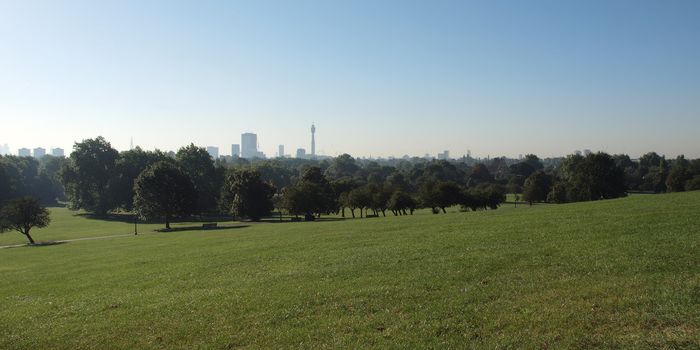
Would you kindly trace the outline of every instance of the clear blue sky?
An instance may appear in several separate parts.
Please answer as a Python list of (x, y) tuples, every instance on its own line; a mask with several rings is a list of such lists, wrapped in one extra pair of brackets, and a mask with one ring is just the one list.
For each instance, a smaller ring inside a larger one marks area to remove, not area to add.
[(309, 148), (309, 124), (317, 124), (317, 150), (330, 155), (347, 152), (357, 156), (420, 155), (449, 149), (454, 157), (470, 151), (478, 156), (535, 153), (541, 156), (555, 156), (586, 148), (636, 156), (652, 149), (671, 156), (682, 153), (700, 158), (700, 1), (384, 1), (60, 1), (0, 0), (0, 144), (8, 143), (12, 147), (71, 147), (74, 141), (103, 134), (117, 149), (127, 149), (131, 135), (144, 148), (176, 149), (186, 143), (220, 146), (222, 154), (229, 154), (231, 143), (240, 143), (241, 132), (257, 132), (262, 151), (273, 156), (279, 143), (285, 145), (289, 154), (299, 147)]

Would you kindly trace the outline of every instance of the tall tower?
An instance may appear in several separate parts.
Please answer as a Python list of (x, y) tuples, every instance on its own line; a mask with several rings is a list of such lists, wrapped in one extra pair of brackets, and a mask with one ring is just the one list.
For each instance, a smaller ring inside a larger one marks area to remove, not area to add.
[(315, 133), (316, 129), (314, 124), (312, 122), (311, 132), (312, 136), (311, 143), (311, 156), (314, 157), (315, 157), (316, 154), (315, 149)]

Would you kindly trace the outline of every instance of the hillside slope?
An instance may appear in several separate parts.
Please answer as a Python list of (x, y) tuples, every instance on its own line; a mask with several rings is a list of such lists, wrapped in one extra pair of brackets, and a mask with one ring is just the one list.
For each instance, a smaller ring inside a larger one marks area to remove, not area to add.
[[(458, 213), (310, 223), (262, 224), (227, 230), (174, 232), (0, 250), (0, 348), (260, 348), (365, 348), (468, 347), (561, 348), (565, 347), (700, 348), (700, 192), (676, 194), (637, 196), (617, 200), (471, 213)], [(66, 215), (65, 220), (89, 220)]]

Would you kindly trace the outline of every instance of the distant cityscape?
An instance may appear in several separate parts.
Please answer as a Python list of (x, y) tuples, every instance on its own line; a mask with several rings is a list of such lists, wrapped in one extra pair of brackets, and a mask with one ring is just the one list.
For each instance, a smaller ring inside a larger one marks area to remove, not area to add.
[[(239, 144), (232, 144), (230, 147), (230, 155), (221, 154), (219, 146), (206, 146), (206, 150), (213, 159), (235, 159), (239, 158), (248, 159), (264, 159), (269, 158), (259, 149), (258, 134), (248, 132), (241, 134), (241, 140)], [(58, 157), (65, 157), (65, 150), (62, 148), (50, 148), (47, 153), (47, 149), (40, 147), (31, 149), (22, 147), (17, 150), (16, 155), (20, 157), (28, 157), (41, 158), (47, 155)], [(311, 129), (310, 152), (305, 148), (297, 148), (294, 154), (294, 158), (303, 159), (323, 159), (332, 157), (325, 155), (318, 155), (316, 152), (316, 140), (315, 136), (316, 130), (315, 124), (312, 124)], [(426, 159), (451, 160), (449, 149), (442, 152), (438, 153), (435, 157), (427, 153), (420, 157)], [(292, 154), (285, 153), (285, 145), (278, 145), (277, 151), (274, 157), (285, 158), (292, 158)], [(13, 153), (7, 143), (0, 145), (0, 155), (12, 155)], [(582, 151), (576, 150), (572, 154), (581, 155), (587, 155), (593, 152), (589, 148)], [(461, 158), (472, 159), (471, 151), (467, 151), (465, 155), (458, 157)], [(408, 155), (404, 155), (401, 159), (407, 159), (414, 158)], [(390, 156), (386, 159), (396, 159), (396, 157)], [(523, 159), (523, 155), (519, 154), (518, 159)], [(134, 147), (132, 140), (130, 146), (132, 150)], [(375, 159), (384, 159), (382, 156)], [(374, 159), (371, 155), (368, 159)], [(486, 159), (490, 159), (489, 155)]]

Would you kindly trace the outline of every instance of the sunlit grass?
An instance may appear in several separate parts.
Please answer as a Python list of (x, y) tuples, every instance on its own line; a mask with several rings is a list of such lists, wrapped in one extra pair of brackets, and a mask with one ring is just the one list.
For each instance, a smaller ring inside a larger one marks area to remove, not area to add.
[[(542, 205), (473, 213), (425, 214), (410, 216), (309, 223), (256, 224), (245, 227), (210, 231), (151, 232), (160, 225), (142, 226), (150, 234), (66, 243), (52, 246), (0, 249), (0, 348), (127, 348), (380, 348), (502, 348), (695, 348), (700, 347), (700, 192), (679, 194), (638, 196), (616, 200), (565, 205)], [(134, 232), (131, 223), (88, 219), (55, 209), (52, 227), (35, 233), (40, 240)]]

